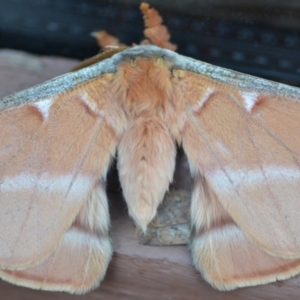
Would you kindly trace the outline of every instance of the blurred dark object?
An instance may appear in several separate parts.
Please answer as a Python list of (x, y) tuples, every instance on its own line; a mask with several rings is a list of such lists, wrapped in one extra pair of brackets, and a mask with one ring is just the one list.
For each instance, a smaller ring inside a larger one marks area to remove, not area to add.
[[(149, 1), (150, 5), (155, 5), (159, 10), (172, 34), (172, 41), (179, 45), (178, 53), (224, 67), (274, 80), (300, 86), (300, 62), (299, 58), (300, 42), (300, 24), (298, 16), (300, 9), (294, 2), (288, 1), (232, 1), (217, 0), (205, 1)], [(130, 45), (134, 42), (139, 42), (143, 37), (143, 22), (139, 8), (140, 1), (134, 0), (121, 1), (79, 0), (12, 0), (0, 2), (0, 47), (18, 49), (37, 54), (63, 56), (83, 59), (97, 54), (99, 50), (95, 41), (90, 35), (92, 31), (104, 29), (117, 36), (121, 41)]]

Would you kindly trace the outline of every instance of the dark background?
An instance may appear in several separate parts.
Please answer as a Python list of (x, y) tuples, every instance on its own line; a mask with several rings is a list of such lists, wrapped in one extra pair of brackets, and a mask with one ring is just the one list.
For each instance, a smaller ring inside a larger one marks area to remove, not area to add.
[[(267, 0), (236, 1), (232, 0), (185, 0), (161, 1), (153, 0), (148, 2), (159, 10), (172, 34), (172, 41), (179, 46), (178, 53), (224, 67), (270, 79), (300, 86), (300, 61), (299, 57), (300, 43), (300, 6), (297, 1)], [(0, 2), (0, 48), (9, 48), (22, 50), (37, 54), (61, 56), (83, 59), (97, 54), (99, 49), (95, 41), (90, 35), (92, 31), (104, 29), (119, 37), (121, 41), (130, 45), (134, 42), (138, 43), (143, 37), (143, 22), (139, 8), (140, 1), (132, 0), (115, 1), (90, 0), (10, 0)]]

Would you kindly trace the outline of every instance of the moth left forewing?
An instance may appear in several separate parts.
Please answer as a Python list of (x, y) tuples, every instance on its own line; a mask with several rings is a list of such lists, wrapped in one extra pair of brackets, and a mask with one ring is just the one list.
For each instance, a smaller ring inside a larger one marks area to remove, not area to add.
[[(81, 258), (82, 266), (89, 269), (89, 262), (96, 260), (97, 276), (85, 285), (78, 288), (79, 292), (92, 286), (104, 276), (111, 252), (108, 234), (108, 208), (104, 204), (102, 212), (98, 210), (96, 214), (84, 210), (80, 212), (89, 201), (90, 197), (96, 197), (98, 201), (107, 202), (106, 197), (101, 197), (98, 192), (93, 196), (97, 184), (105, 179), (110, 160), (115, 151), (118, 136), (122, 131), (124, 117), (114, 106), (108, 87), (112, 74), (107, 74), (95, 79), (84, 82), (54, 96), (39, 94), (20, 105), (20, 94), (4, 99), (0, 116), (0, 137), (1, 143), (0, 160), (1, 170), (0, 174), (1, 210), (0, 224), (1, 228), (0, 261), (1, 270), (12, 270), (7, 273), (1, 273), (4, 279), (23, 285), (35, 286), (39, 288), (50, 289), (51, 284), (61, 276), (51, 269), (57, 259), (60, 263), (69, 251), (69, 259), (75, 263), (82, 248), (88, 257)], [(21, 277), (13, 270), (24, 270), (42, 264), (36, 268), (36, 280)], [(72, 291), (72, 268), (61, 269), (69, 280), (61, 290)], [(39, 276), (40, 272), (49, 274), (51, 283), (41, 283), (44, 279)], [(74, 255), (70, 247), (63, 242), (66, 238), (74, 241)], [(49, 82), (38, 87), (37, 91), (49, 88)], [(90, 240), (91, 244), (90, 248), (85, 250), (86, 240)], [(101, 244), (106, 250), (97, 254), (96, 248), (101, 248)], [(34, 95), (34, 89), (32, 89), (24, 95)], [(93, 243), (99, 234), (103, 237), (97, 242)], [(82, 271), (80, 276), (87, 276)], [(58, 88), (53, 85), (53, 91)], [(90, 225), (94, 222), (95, 226)]]
[[(215, 194), (218, 202), (245, 236), (248, 243), (253, 243), (252, 248), (258, 247), (267, 254), (287, 259), (286, 266), (275, 269), (281, 264), (275, 260), (268, 266), (266, 258), (266, 266), (267, 273), (263, 274), (257, 270), (257, 277), (252, 283), (247, 278), (247, 268), (243, 269), (245, 273), (245, 281), (239, 280), (238, 286), (242, 286), (272, 281), (278, 278), (286, 278), (299, 272), (298, 262), (290, 264), (292, 260), (300, 257), (299, 215), (300, 147), (300, 112), (299, 91), (290, 87), (272, 83), (249, 76), (250, 85), (243, 81), (248, 77), (242, 74), (240, 82), (235, 78), (235, 85), (229, 77), (229, 83), (211, 78), (217, 76), (205, 76), (180, 70), (179, 75), (194, 87), (185, 93), (187, 102), (186, 110), (187, 120), (183, 133), (183, 145), (195, 177), (199, 173), (206, 178), (208, 189)], [(226, 248), (225, 242), (231, 240), (231, 252), (236, 251), (236, 255), (243, 251), (238, 242), (234, 242), (234, 230), (230, 223), (219, 221), (215, 229), (213, 225), (206, 235), (206, 240), (213, 241), (214, 248), (206, 259), (214, 262), (216, 268), (220, 260), (222, 244)], [(200, 222), (203, 210), (197, 210), (195, 205), (191, 212), (193, 221), (199, 235), (205, 223)], [(195, 263), (204, 263), (196, 258), (201, 251), (194, 241), (193, 252)], [(244, 263), (255, 266), (255, 259), (259, 257), (254, 256)], [(237, 270), (241, 270), (241, 266), (233, 258), (232, 264)], [(273, 279), (266, 275), (271, 269), (273, 273)], [(204, 273), (212, 268), (207, 266)]]

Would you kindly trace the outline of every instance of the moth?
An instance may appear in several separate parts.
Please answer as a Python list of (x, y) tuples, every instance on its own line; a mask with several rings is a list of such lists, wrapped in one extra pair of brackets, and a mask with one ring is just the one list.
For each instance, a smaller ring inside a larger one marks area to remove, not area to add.
[(146, 231), (172, 179), (175, 165), (176, 146), (182, 146), (186, 154), (194, 183), (191, 206), (191, 223), (193, 230), (190, 247), (195, 266), (206, 280), (217, 289), (227, 290), (285, 279), (300, 273), (300, 99), (300, 89), (247, 75), (208, 64), (153, 45), (138, 45), (118, 52), (107, 58), (29, 89), (0, 100), (0, 278), (19, 285), (46, 290), (57, 290), (80, 294), (97, 287), (105, 275), (113, 251), (109, 234), (108, 200), (105, 191), (106, 176), (112, 157), (118, 156), (117, 165), (124, 196), (130, 214), (137, 226)]

